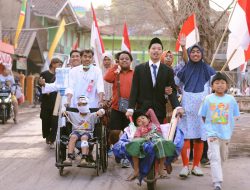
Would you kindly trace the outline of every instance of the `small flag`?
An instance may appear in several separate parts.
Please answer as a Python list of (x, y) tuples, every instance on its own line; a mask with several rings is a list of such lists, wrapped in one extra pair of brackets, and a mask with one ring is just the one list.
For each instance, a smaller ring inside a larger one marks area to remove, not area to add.
[(53, 41), (51, 45), (48, 53), (48, 56), (49, 62), (52, 58), (54, 53), (59, 41), (60, 41), (60, 39), (62, 36), (65, 30), (65, 24), (66, 24), (64, 19), (62, 19), (62, 20), (55, 36)]
[(21, 11), (19, 17), (17, 28), (15, 37), (14, 42), (14, 48), (16, 49), (18, 45), (18, 42), (19, 36), (23, 27), (23, 25), (25, 20), (25, 16), (26, 10), (27, 0), (23, 0), (22, 3), (21, 7)]
[[(228, 27), (230, 31), (229, 37), (228, 40), (227, 55), (227, 59), (228, 61), (232, 54), (234, 54), (233, 55), (229, 63), (228, 62), (229, 70), (231, 70), (240, 67), (243, 72), (246, 68), (246, 64), (247, 62), (250, 58), (250, 12), (249, 14), (250, 8), (250, 0), (238, 0), (235, 6), (234, 10), (231, 14), (231, 19)], [(235, 54), (232, 53), (236, 50)]]
[(239, 46), (246, 50), (248, 48), (250, 41), (250, 0), (238, 0), (238, 2), (236, 4), (235, 9), (232, 13), (230, 22), (228, 27), (231, 33), (230, 34), (237, 40), (235, 45), (235, 49)]
[(182, 51), (182, 50), (179, 43), (181, 33), (182, 35), (183, 33), (186, 37), (186, 48), (188, 48), (195, 44), (199, 42), (199, 34), (198, 29), (196, 25), (196, 23), (195, 14), (192, 14), (192, 15), (188, 17), (186, 21), (184, 23), (181, 29), (179, 34), (178, 39), (176, 42), (176, 46), (175, 50), (178, 51)]
[(94, 52), (94, 56), (95, 64), (101, 66), (102, 62), (102, 55), (105, 51), (104, 45), (101, 37), (100, 34), (96, 17), (94, 9), (91, 2), (92, 16), (93, 14), (93, 20), (91, 32), (91, 48), (92, 48)]
[(129, 38), (128, 31), (127, 27), (126, 22), (124, 22), (123, 35), (122, 39), (121, 50), (125, 50), (126, 51), (131, 52), (130, 42)]
[(79, 47), (79, 39), (78, 36), (75, 42), (72, 46), (72, 50), (77, 50)]

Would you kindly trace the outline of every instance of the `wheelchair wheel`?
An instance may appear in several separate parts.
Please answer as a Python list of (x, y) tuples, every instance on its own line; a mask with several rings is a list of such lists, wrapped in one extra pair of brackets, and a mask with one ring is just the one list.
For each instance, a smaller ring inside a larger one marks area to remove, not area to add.
[(147, 181), (146, 179), (147, 185), (147, 189), (150, 190), (154, 190), (156, 189), (156, 185), (155, 172), (155, 164), (153, 163), (151, 168), (147, 176)]
[(99, 154), (99, 150), (98, 143), (96, 143), (96, 158), (95, 162), (96, 166), (95, 165), (96, 169), (96, 175), (99, 176), (100, 162)]
[(104, 172), (106, 172), (108, 164), (108, 160), (107, 147), (106, 129), (103, 125), (102, 130), (102, 137), (100, 141), (100, 155), (102, 170)]
[(62, 154), (61, 150), (60, 141), (57, 140), (56, 143), (56, 166), (59, 170), (60, 177), (61, 176), (63, 176), (63, 168), (64, 170), (63, 163)]

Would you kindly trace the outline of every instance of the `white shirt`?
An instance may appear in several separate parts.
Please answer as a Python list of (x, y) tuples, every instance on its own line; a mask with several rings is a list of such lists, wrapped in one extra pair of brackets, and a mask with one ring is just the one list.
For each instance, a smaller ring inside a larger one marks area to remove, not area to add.
[[(96, 66), (91, 65), (91, 67), (86, 71), (83, 70), (83, 66), (79, 64), (79, 66), (72, 68), (69, 73), (69, 88), (67, 88), (65, 94), (72, 94), (73, 96), (71, 102), (71, 107), (76, 107), (77, 105), (77, 100), (79, 96), (84, 95), (88, 97), (89, 101), (89, 107), (92, 108), (98, 108), (98, 104), (99, 100), (98, 93), (104, 93), (104, 87), (102, 71)], [(91, 92), (87, 91), (88, 87), (91, 82), (92, 80), (93, 82), (93, 86)]]
[(156, 72), (156, 76), (157, 76), (160, 64), (160, 59), (158, 62), (154, 63), (153, 64), (152, 60), (149, 60), (149, 66), (151, 71), (151, 75), (153, 84), (153, 86), (155, 86), (156, 80), (153, 72), (154, 70), (152, 66), (152, 64), (156, 65), (157, 67)]

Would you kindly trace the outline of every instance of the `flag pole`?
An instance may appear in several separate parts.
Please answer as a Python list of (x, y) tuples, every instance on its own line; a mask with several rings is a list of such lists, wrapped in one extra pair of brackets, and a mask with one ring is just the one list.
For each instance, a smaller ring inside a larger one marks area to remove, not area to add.
[(218, 53), (220, 47), (222, 43), (228, 29), (229, 24), (231, 20), (233, 14), (237, 3), (237, 0), (233, 8), (232, 13), (231, 13), (227, 23), (224, 31), (219, 43), (215, 52), (213, 56), (213, 58), (211, 62), (210, 66), (213, 67), (215, 61), (215, 57)]
[(221, 70), (222, 73), (226, 68), (234, 55), (236, 53), (237, 49), (235, 49), (232, 53), (227, 61), (224, 65)]

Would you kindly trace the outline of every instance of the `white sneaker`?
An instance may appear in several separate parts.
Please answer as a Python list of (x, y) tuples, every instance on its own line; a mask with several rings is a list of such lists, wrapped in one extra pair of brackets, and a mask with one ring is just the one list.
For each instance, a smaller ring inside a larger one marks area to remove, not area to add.
[(191, 173), (190, 172), (187, 166), (184, 166), (179, 174), (180, 177), (189, 177), (187, 176)]
[(199, 176), (203, 176), (204, 175), (201, 169), (199, 168), (201, 167), (195, 166), (194, 169), (192, 169), (191, 173), (194, 175)]

